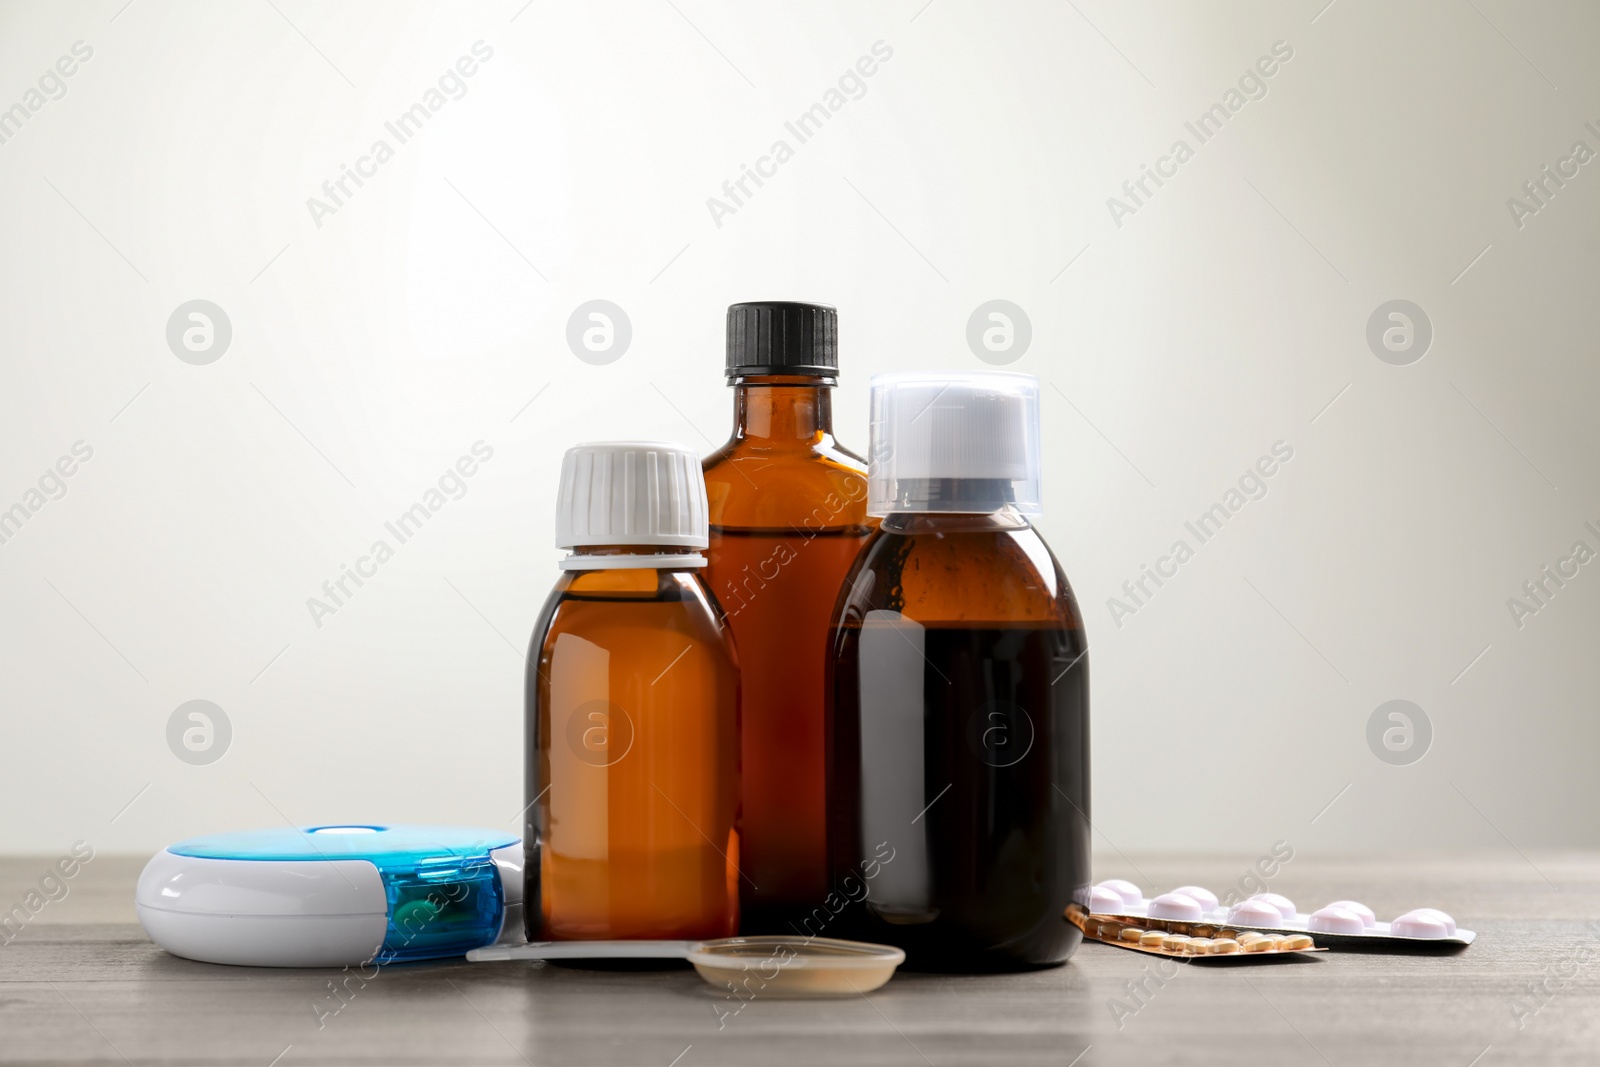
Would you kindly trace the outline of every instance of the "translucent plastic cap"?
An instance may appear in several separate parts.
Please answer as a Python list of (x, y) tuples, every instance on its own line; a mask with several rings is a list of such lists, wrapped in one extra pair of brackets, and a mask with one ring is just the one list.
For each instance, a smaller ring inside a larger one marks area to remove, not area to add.
[(1040, 468), (1039, 385), (1032, 375), (995, 372), (957, 373), (893, 373), (876, 375), (871, 382), (871, 430), (868, 513), (879, 518), (893, 513), (990, 512), (1009, 505), (1027, 516), (1041, 512)]
[(589, 546), (675, 546), (703, 550), (708, 544), (707, 496), (699, 457), (692, 448), (665, 442), (627, 441), (580, 444), (568, 450), (563, 459), (556, 513), (556, 547), (568, 549)]

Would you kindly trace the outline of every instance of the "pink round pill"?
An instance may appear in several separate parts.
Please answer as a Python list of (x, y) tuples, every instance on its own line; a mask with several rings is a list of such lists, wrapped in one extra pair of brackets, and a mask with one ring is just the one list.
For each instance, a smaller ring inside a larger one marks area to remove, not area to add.
[(1276, 908), (1286, 921), (1292, 920), (1297, 913), (1294, 903), (1288, 898), (1276, 893), (1265, 892), (1254, 894), (1250, 899), (1264, 901)]
[(1103, 914), (1114, 914), (1123, 912), (1126, 908), (1122, 896), (1110, 889), (1099, 886), (1095, 886), (1090, 892), (1089, 909), (1092, 913)]
[(1150, 902), (1149, 913), (1151, 917), (1178, 921), (1195, 922), (1202, 918), (1204, 911), (1199, 903), (1191, 897), (1180, 893), (1166, 893), (1156, 897)]
[(1218, 897), (1209, 890), (1198, 886), (1182, 886), (1173, 890), (1174, 893), (1185, 895), (1196, 901), (1207, 913), (1218, 907), (1219, 901)]
[(1453, 920), (1441, 913), (1430, 913), (1432, 909), (1417, 909), (1399, 916), (1390, 923), (1390, 932), (1393, 936), (1429, 939), (1450, 937), (1452, 933)]
[(1313, 912), (1308, 921), (1308, 927), (1312, 932), (1344, 934), (1361, 934), (1365, 928), (1362, 915), (1346, 908), (1334, 906), (1328, 906)]
[(1376, 916), (1372, 909), (1358, 902), (1347, 900), (1340, 900), (1329, 903), (1328, 908), (1341, 908), (1355, 913), (1361, 917), (1364, 927), (1371, 928), (1376, 924)]
[(1131, 905), (1140, 903), (1143, 899), (1141, 890), (1134, 884), (1128, 881), (1120, 879), (1111, 879), (1099, 882), (1095, 888), (1108, 890), (1117, 894), (1122, 898), (1124, 904)]
[(1455, 933), (1457, 928), (1455, 920), (1448, 914), (1438, 909), (1428, 908), (1413, 909), (1417, 913), (1432, 916), (1444, 924), (1452, 937)]
[(1233, 906), (1229, 911), (1227, 920), (1230, 925), (1253, 927), (1265, 926), (1276, 927), (1283, 925), (1283, 917), (1272, 905), (1264, 901), (1251, 899), (1243, 901)]

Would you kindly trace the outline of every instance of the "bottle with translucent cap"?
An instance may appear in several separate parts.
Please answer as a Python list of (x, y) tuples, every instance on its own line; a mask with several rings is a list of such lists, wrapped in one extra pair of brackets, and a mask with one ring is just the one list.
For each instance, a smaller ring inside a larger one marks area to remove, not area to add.
[(871, 515), (992, 512), (1007, 507), (1023, 517), (1041, 514), (1038, 380), (1030, 375), (976, 372), (967, 374), (884, 374), (872, 378), (872, 440), (868, 508)]
[(1062, 962), (1076, 949), (1082, 934), (1063, 918), (1064, 909), (1089, 883), (1089, 752), (1086, 642), (1081, 615), (1067, 579), (1031, 521), (1041, 513), (1038, 381), (1028, 375), (992, 373), (884, 374), (873, 379), (868, 512), (883, 519), (844, 581), (832, 628), (828, 695), (830, 863), (833, 882), (871, 874), (870, 891), (851, 913), (843, 934), (900, 946), (912, 967), (975, 971), (1022, 968)]
[(531, 639), (526, 680), (525, 928), (528, 940), (713, 939), (734, 935), (738, 922), (738, 670), (722, 611), (699, 575), (708, 536), (706, 494), (698, 456), (690, 447), (658, 442), (608, 442), (574, 446), (564, 457), (557, 503), (557, 547), (570, 550)]

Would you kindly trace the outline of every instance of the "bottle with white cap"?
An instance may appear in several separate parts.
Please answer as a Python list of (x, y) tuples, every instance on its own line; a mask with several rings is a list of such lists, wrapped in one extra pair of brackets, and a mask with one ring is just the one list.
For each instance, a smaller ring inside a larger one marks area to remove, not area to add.
[(608, 939), (705, 939), (732, 936), (738, 924), (738, 669), (721, 609), (700, 577), (708, 537), (706, 492), (698, 454), (686, 446), (655, 442), (608, 442), (575, 446), (564, 456), (557, 507), (557, 546), (570, 550), (532, 638), (527, 673), (525, 928), (529, 940)]
[(831, 637), (829, 728), (830, 867), (835, 885), (853, 876), (872, 879), (849, 920), (855, 936), (900, 946), (914, 967), (954, 970), (1014, 969), (1062, 962), (1082, 939), (1062, 912), (1089, 883), (1089, 752), (1086, 642), (1081, 615), (1066, 577), (1031, 521), (1041, 513), (1038, 380), (1025, 374), (991, 373), (885, 374), (873, 378), (868, 510), (882, 525), (862, 549), (842, 589)]

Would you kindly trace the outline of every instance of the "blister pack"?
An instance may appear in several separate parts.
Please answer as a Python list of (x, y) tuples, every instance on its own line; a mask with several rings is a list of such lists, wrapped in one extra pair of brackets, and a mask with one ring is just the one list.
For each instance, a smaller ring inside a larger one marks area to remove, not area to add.
[(1278, 959), (1323, 951), (1309, 934), (1297, 933), (1282, 934), (1205, 924), (1188, 924), (1131, 917), (1116, 917), (1092, 914), (1081, 904), (1075, 902), (1067, 907), (1066, 918), (1083, 931), (1086, 938), (1130, 950), (1193, 961), (1256, 960)]
[(1475, 932), (1459, 927), (1451, 916), (1437, 909), (1416, 908), (1387, 921), (1379, 921), (1372, 909), (1356, 901), (1338, 900), (1309, 913), (1300, 912), (1294, 902), (1282, 895), (1263, 891), (1230, 906), (1223, 906), (1216, 895), (1204, 887), (1188, 885), (1148, 899), (1134, 882), (1113, 878), (1094, 885), (1079, 903), (1091, 917), (1118, 920), (1145, 928), (1190, 932), (1195, 927), (1291, 935), (1314, 935), (1316, 944), (1331, 949), (1361, 949), (1391, 951), (1459, 951), (1474, 942)]

